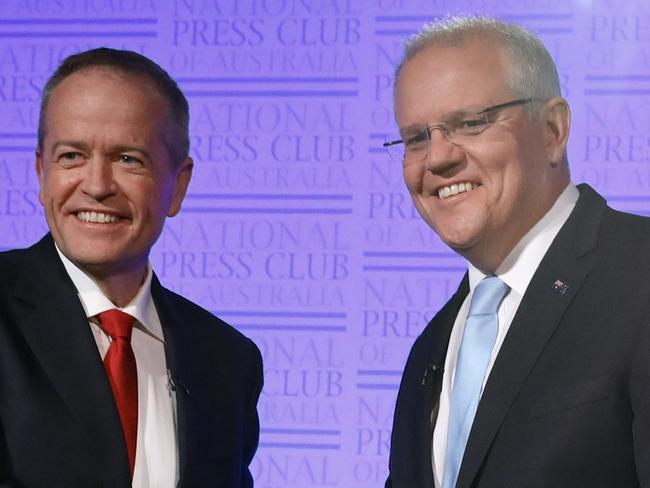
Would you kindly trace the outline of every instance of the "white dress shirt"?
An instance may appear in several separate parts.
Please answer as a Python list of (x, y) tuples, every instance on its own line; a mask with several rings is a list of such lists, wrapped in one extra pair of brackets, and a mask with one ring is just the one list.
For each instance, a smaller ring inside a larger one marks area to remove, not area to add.
[(132, 487), (137, 488), (174, 488), (179, 478), (178, 467), (177, 429), (175, 410), (175, 399), (169, 387), (168, 374), (165, 357), (163, 330), (150, 291), (152, 275), (151, 265), (148, 265), (145, 279), (137, 294), (128, 305), (122, 308), (115, 306), (102, 292), (97, 284), (91, 278), (68, 259), (57, 249), (60, 257), (76, 288), (87, 317), (100, 354), (103, 359), (110, 345), (111, 339), (99, 326), (96, 315), (107, 310), (117, 308), (135, 318), (131, 342), (137, 365), (138, 395), (138, 421), (136, 455)]
[[(539, 265), (555, 237), (568, 218), (575, 206), (579, 192), (573, 184), (569, 184), (558, 198), (552, 207), (531, 229), (520, 241), (494, 273), (511, 288), (498, 309), (498, 332), (483, 382), (484, 387), (498, 353), (527, 288)], [(470, 290), (461, 307), (454, 323), (446, 356), (439, 405), (439, 409), (433, 435), (432, 463), (436, 487), (441, 487), (444, 473), (451, 395), (457, 359), (472, 295), (477, 285), (486, 275), (468, 263), (469, 282)]]

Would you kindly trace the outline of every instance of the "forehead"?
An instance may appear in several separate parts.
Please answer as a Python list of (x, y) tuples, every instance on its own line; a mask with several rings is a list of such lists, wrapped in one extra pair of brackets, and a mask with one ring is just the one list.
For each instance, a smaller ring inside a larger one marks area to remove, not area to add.
[(45, 112), (45, 124), (49, 129), (45, 132), (57, 131), (58, 123), (67, 121), (77, 126), (100, 128), (104, 125), (119, 126), (135, 126), (144, 129), (165, 124), (167, 116), (167, 105), (165, 100), (156, 88), (154, 83), (144, 75), (134, 75), (102, 67), (93, 67), (73, 73), (64, 79), (52, 90)]
[(90, 109), (101, 104), (111, 104), (125, 108), (132, 106), (150, 105), (154, 109), (161, 105), (165, 105), (165, 101), (153, 81), (145, 75), (128, 73), (108, 67), (93, 67), (80, 70), (71, 74), (65, 78), (52, 90), (48, 103), (47, 110), (64, 108), (70, 104), (85, 104), (86, 108)]
[(508, 66), (505, 48), (495, 39), (483, 36), (466, 39), (461, 44), (447, 45), (435, 45), (424, 48), (404, 64), (397, 79), (395, 95), (395, 110), (397, 122), (400, 127), (412, 124), (431, 123), (443, 115), (457, 110), (474, 109), (479, 110), (489, 105), (503, 102), (512, 93), (507, 84)]

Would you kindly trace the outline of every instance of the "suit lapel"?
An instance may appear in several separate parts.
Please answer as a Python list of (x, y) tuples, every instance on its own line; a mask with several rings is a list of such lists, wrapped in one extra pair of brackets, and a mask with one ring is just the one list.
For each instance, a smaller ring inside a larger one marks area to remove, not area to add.
[[(193, 317), (181, 311), (169, 292), (164, 289), (154, 274), (152, 282), (152, 295), (164, 330), (166, 362), (175, 391), (177, 414), (179, 457), (179, 487), (187, 485), (208, 485), (216, 479), (216, 471), (219, 467), (212, 461), (203, 461), (214, 454), (213, 444), (219, 442), (219, 419), (228, 418), (219, 411), (218, 402), (229, 402), (224, 396), (224, 380), (215, 368), (219, 358), (202, 350), (204, 340), (200, 335), (200, 327), (193, 327)], [(209, 381), (204, 381), (209, 371)]]
[(585, 279), (594, 264), (594, 253), (588, 253), (597, 245), (597, 236), (605, 206), (604, 200), (588, 187), (584, 186), (575, 209), (544, 257), (525, 294), (495, 362), (481, 399), (467, 445), (457, 484), (457, 488), (466, 488), (471, 486), (508, 411), (535, 363)]
[(432, 453), (433, 431), (437, 416), (446, 354), (452, 328), (459, 310), (469, 290), (467, 273), (460, 284), (458, 289), (446, 305), (436, 316), (428, 327), (422, 340), (429, 346), (425, 354), (427, 363), (420, 371), (415, 371), (415, 378), (418, 383), (415, 388), (416, 396), (413, 400), (416, 411), (415, 421), (411, 423), (412, 431), (408, 439), (413, 439), (413, 444), (408, 448), (413, 448), (412, 454), (416, 469), (412, 475), (416, 478), (410, 483), (415, 487), (433, 487)]
[(55, 250), (52, 240), (49, 235), (31, 248), (28, 262), (15, 290), (15, 297), (24, 303), (23, 316), (17, 318), (16, 322), (38, 361), (73, 416), (82, 427), (91, 456), (96, 462), (96, 469), (107, 486), (125, 486), (130, 483), (127, 454), (117, 411), (106, 375), (84, 311), (76, 291)]
[(184, 344), (187, 340), (182, 332), (181, 318), (177, 317), (173, 308), (165, 298), (162, 286), (154, 274), (152, 281), (151, 292), (164, 332), (166, 364), (170, 377), (170, 384), (174, 390), (176, 402), (177, 429), (179, 454), (179, 481), (178, 486), (182, 486), (182, 481), (187, 468), (188, 454), (191, 438), (188, 434), (189, 428), (188, 424), (189, 418), (189, 396), (191, 392), (190, 386), (187, 385), (184, 378), (192, 378), (191, 372), (181, 369), (183, 366), (187, 367), (187, 363), (182, 358), (183, 352), (188, 350)]
[[(431, 360), (426, 372), (423, 376), (422, 382), (423, 390), (428, 390), (434, 394), (427, 393), (426, 418), (431, 427), (431, 434), (436, 421), (439, 405), (439, 400), (446, 356), (452, 329), (461, 306), (469, 291), (469, 280), (466, 272), (456, 292), (452, 297), (447, 305), (436, 319), (439, 325), (433, 329), (434, 336), (426, 341), (433, 345), (430, 354)], [(432, 435), (427, 437), (430, 444), (432, 441)]]

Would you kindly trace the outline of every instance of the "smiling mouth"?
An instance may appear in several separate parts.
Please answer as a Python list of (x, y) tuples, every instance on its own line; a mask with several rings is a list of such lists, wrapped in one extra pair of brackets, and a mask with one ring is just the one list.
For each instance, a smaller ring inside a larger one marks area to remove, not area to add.
[(78, 219), (84, 222), (93, 223), (98, 223), (103, 224), (114, 223), (118, 221), (118, 217), (108, 214), (100, 212), (95, 212), (93, 211), (89, 212), (85, 211), (81, 211), (76, 214)]
[(437, 191), (439, 199), (445, 199), (452, 196), (456, 195), (460, 193), (468, 192), (478, 187), (478, 184), (474, 184), (470, 182), (465, 182), (442, 187)]

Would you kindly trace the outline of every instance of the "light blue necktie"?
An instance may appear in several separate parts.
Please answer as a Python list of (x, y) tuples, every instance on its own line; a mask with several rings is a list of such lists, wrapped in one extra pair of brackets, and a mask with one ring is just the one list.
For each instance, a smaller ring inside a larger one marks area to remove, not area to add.
[(472, 297), (457, 361), (451, 400), (445, 466), (443, 477), (443, 488), (455, 488), (465, 449), (480, 397), (483, 380), (496, 339), (498, 328), (497, 311), (501, 302), (509, 290), (508, 286), (496, 276), (489, 276), (479, 282)]

